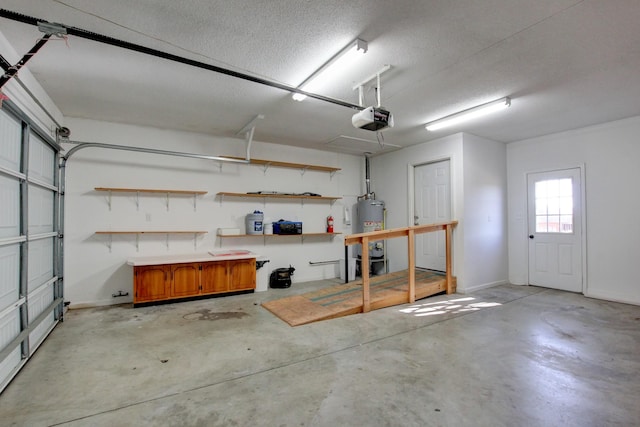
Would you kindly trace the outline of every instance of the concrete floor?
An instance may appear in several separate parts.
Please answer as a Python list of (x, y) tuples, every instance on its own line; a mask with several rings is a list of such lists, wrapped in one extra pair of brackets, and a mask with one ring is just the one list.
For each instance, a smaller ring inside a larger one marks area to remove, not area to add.
[(71, 311), (0, 397), (0, 425), (37, 425), (106, 426), (146, 425), (173, 426), (628, 426), (640, 424), (640, 307), (590, 299), (580, 295), (534, 287), (500, 286), (467, 295), (440, 295), (419, 302), (293, 328), (259, 306), (261, 302), (326, 286), (327, 281), (295, 285), (290, 289), (136, 309), (126, 306)]

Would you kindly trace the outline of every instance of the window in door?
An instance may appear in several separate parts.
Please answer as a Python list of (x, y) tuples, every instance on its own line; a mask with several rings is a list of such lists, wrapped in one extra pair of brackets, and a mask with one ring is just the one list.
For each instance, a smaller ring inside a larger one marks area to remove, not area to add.
[(572, 191), (573, 185), (571, 177), (570, 178), (554, 179), (539, 181), (535, 182), (535, 205), (536, 233), (573, 233), (573, 196)]

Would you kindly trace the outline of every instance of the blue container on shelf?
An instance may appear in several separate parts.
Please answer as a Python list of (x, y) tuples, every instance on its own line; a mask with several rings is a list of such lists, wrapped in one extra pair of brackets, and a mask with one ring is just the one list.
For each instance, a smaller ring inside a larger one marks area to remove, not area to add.
[(291, 235), (302, 234), (302, 222), (288, 221), (281, 220), (277, 222), (273, 222), (273, 233), (281, 235)]

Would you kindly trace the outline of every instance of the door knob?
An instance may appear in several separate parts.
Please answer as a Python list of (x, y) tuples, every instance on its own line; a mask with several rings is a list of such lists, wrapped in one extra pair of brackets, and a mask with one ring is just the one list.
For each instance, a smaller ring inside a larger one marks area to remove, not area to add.
[(530, 235), (529, 236), (530, 239), (534, 239), (534, 235), (532, 234)]

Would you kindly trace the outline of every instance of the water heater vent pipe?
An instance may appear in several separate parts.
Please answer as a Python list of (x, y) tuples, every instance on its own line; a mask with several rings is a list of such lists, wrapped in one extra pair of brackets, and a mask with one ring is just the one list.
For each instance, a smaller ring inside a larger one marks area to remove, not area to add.
[(370, 164), (369, 155), (372, 153), (365, 153), (365, 177), (366, 193), (358, 197), (358, 200), (368, 200), (370, 199), (375, 200), (375, 193), (371, 192), (370, 185)]

